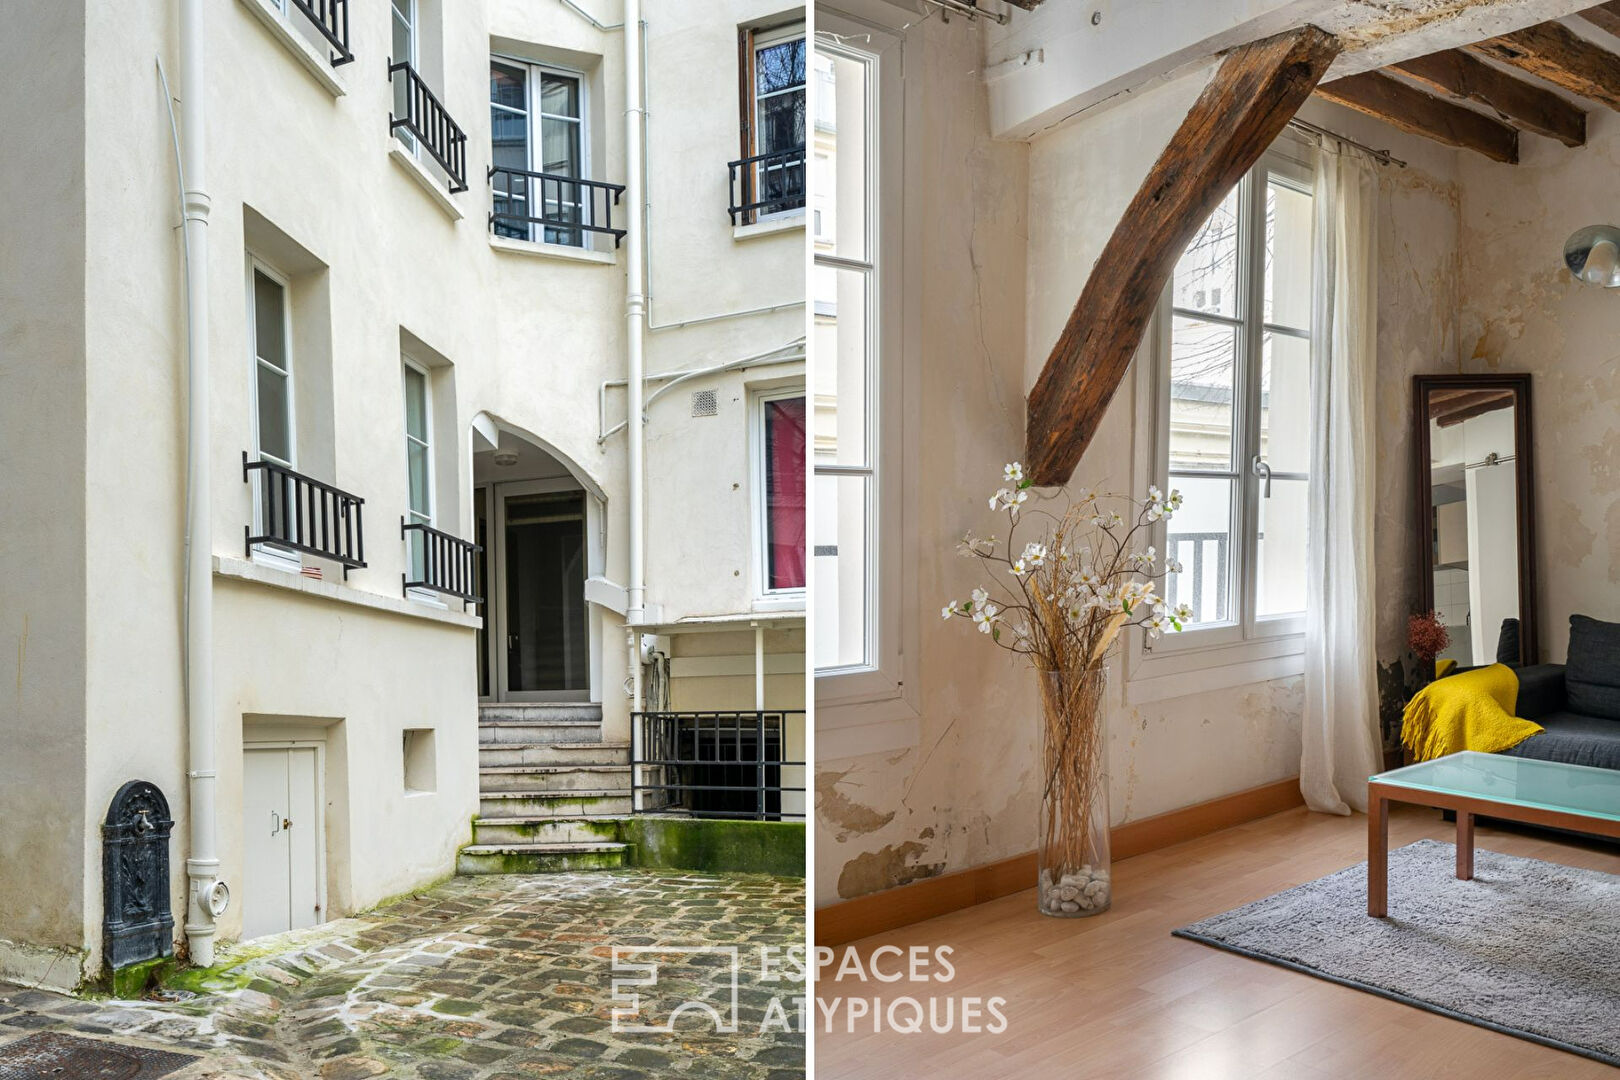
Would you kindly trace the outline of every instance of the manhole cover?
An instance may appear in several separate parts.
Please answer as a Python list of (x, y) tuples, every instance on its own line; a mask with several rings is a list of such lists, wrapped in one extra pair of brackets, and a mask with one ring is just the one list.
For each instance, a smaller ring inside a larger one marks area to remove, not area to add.
[(193, 1062), (195, 1057), (140, 1047), (103, 1042), (55, 1033), (40, 1033), (0, 1047), (0, 1080), (155, 1080)]

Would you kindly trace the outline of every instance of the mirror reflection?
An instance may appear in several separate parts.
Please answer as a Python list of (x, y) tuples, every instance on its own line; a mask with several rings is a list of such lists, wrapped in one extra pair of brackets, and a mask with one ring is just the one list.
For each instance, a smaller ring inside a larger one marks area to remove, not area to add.
[(1450, 645), (1437, 659), (1455, 659), (1460, 666), (1519, 661), (1518, 629), (1520, 589), (1516, 452), (1516, 397), (1513, 389), (1451, 387), (1428, 390), (1433, 608), (1450, 635)]

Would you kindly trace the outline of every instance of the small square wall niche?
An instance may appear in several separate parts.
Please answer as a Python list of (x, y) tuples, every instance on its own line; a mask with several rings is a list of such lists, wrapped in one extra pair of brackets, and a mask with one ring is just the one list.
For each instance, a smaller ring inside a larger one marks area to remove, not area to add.
[(437, 789), (436, 730), (431, 728), (405, 729), (403, 733), (403, 769), (405, 794), (434, 793)]

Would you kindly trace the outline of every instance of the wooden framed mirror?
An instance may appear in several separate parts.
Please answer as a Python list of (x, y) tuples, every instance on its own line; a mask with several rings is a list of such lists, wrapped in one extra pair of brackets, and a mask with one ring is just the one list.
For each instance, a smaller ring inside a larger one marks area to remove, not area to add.
[(1451, 643), (1436, 659), (1456, 659), (1459, 668), (1501, 662), (1532, 665), (1540, 657), (1536, 613), (1533, 454), (1529, 373), (1488, 375), (1420, 375), (1413, 378), (1414, 486), (1420, 611), (1434, 610), (1450, 633)]

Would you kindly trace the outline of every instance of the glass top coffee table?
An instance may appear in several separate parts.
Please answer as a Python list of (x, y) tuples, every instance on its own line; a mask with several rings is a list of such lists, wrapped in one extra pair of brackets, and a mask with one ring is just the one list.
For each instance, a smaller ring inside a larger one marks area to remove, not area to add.
[(1381, 918), (1387, 915), (1388, 869), (1388, 803), (1400, 802), (1456, 811), (1456, 876), (1463, 881), (1473, 878), (1474, 818), (1478, 815), (1620, 838), (1620, 770), (1563, 764), (1508, 756), (1467, 751), (1371, 776), (1368, 782), (1369, 839), (1368, 856), (1368, 915)]

